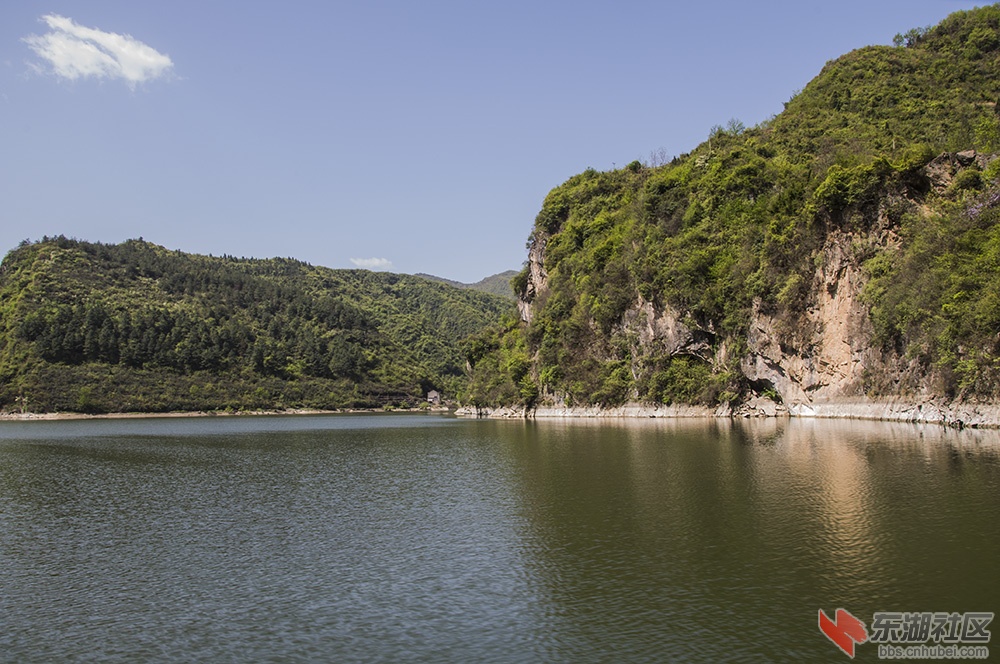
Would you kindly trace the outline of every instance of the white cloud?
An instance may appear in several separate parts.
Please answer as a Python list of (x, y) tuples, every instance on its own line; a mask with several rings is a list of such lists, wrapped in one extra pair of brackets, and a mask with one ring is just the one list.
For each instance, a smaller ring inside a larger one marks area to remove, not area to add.
[(360, 268), (373, 270), (388, 269), (392, 267), (392, 262), (384, 258), (351, 258), (349, 262)]
[(107, 32), (79, 25), (69, 18), (52, 14), (41, 17), (51, 31), (42, 35), (30, 35), (22, 39), (36, 54), (47, 62), (57, 76), (72, 80), (83, 77), (122, 79), (131, 87), (167, 74), (174, 66), (170, 58), (130, 36)]

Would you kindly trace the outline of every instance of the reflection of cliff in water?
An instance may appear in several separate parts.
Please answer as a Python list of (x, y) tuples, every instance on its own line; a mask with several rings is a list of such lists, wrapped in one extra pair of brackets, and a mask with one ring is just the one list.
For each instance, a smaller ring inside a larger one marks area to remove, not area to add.
[[(815, 610), (822, 605), (850, 606), (859, 615), (898, 606), (949, 606), (948, 597), (974, 597), (986, 605), (1000, 592), (1000, 585), (988, 568), (1000, 545), (1000, 529), (985, 514), (996, 514), (1000, 499), (983, 506), (982, 497), (1000, 483), (1000, 433), (858, 421), (772, 420), (574, 420), (507, 423), (510, 429), (524, 428), (512, 450), (529, 529), (526, 552), (550, 601), (553, 618), (582, 622), (572, 632), (612, 638), (640, 628), (701, 635), (696, 644), (675, 643), (674, 657), (704, 657), (706, 639), (723, 647), (740, 615), (754, 618), (741, 624), (746, 642), (761, 644), (755, 654), (774, 657), (773, 634), (790, 627), (815, 629)], [(982, 568), (983, 584), (970, 583), (968, 573), (950, 574), (956, 564)]]

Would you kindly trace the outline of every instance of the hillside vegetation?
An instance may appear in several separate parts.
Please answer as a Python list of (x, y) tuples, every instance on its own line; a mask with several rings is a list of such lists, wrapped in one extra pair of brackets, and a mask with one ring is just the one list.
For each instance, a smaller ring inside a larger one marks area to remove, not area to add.
[(486, 277), (477, 282), (469, 284), (451, 280), (427, 274), (420, 273), (416, 275), (430, 280), (448, 284), (457, 288), (475, 290), (500, 296), (512, 301), (516, 299), (511, 282), (518, 272), (514, 270), (510, 270)]
[[(522, 302), (522, 321), (486, 331), (467, 346), (473, 370), (471, 400), (480, 405), (553, 403), (614, 405), (627, 402), (733, 404), (755, 393), (789, 399), (780, 382), (805, 362), (814, 373), (826, 370), (814, 358), (826, 329), (817, 314), (852, 273), (850, 304), (862, 303), (866, 319), (854, 323), (855, 354), (859, 368), (840, 371), (854, 382), (837, 393), (870, 397), (920, 394), (948, 399), (995, 400), (1000, 396), (1000, 164), (991, 157), (1000, 150), (1000, 5), (954, 14), (933, 28), (912, 30), (896, 39), (896, 46), (864, 47), (831, 62), (773, 118), (749, 129), (736, 120), (712, 129), (706, 142), (658, 167), (636, 162), (611, 172), (585, 171), (549, 192), (535, 221), (528, 264), (514, 282)], [(764, 358), (775, 367), (757, 370), (762, 328), (779, 350)], [(680, 342), (664, 337), (666, 327), (686, 337)]]
[(460, 290), (411, 276), (355, 270), (331, 270), (288, 259), (252, 260), (184, 254), (135, 239), (115, 246), (59, 238), (23, 243), (7, 255), (0, 267), (0, 410), (99, 412), (238, 409), (374, 407), (418, 404), (431, 388), (456, 398), (466, 381), (461, 339), (498, 321), (511, 305), (503, 299), (478, 292)]

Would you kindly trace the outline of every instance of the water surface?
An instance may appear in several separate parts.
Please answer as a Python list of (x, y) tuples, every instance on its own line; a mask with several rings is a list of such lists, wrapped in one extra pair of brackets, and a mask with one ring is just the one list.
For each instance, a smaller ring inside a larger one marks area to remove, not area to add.
[[(325, 416), (0, 423), (0, 661), (386, 661), (587, 662), (626, 661), (848, 661), (817, 631), (817, 610), (842, 607), (869, 622), (874, 611), (996, 611), (1000, 590), (1000, 434), (881, 423), (814, 421), (476, 421), (426, 415), (341, 415)], [(859, 646), (858, 661), (873, 661), (875, 649)]]

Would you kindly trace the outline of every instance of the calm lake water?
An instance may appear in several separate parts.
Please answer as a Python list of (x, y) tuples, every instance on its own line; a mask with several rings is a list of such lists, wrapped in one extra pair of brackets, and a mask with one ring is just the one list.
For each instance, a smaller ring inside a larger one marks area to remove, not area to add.
[[(438, 415), (364, 415), (0, 423), (0, 661), (433, 662), (850, 661), (817, 629), (817, 611), (843, 607), (869, 624), (875, 611), (998, 611), (1000, 593), (1000, 434), (881, 423), (792, 420), (562, 421), (472, 421)], [(859, 645), (857, 661), (874, 661), (875, 645)]]

